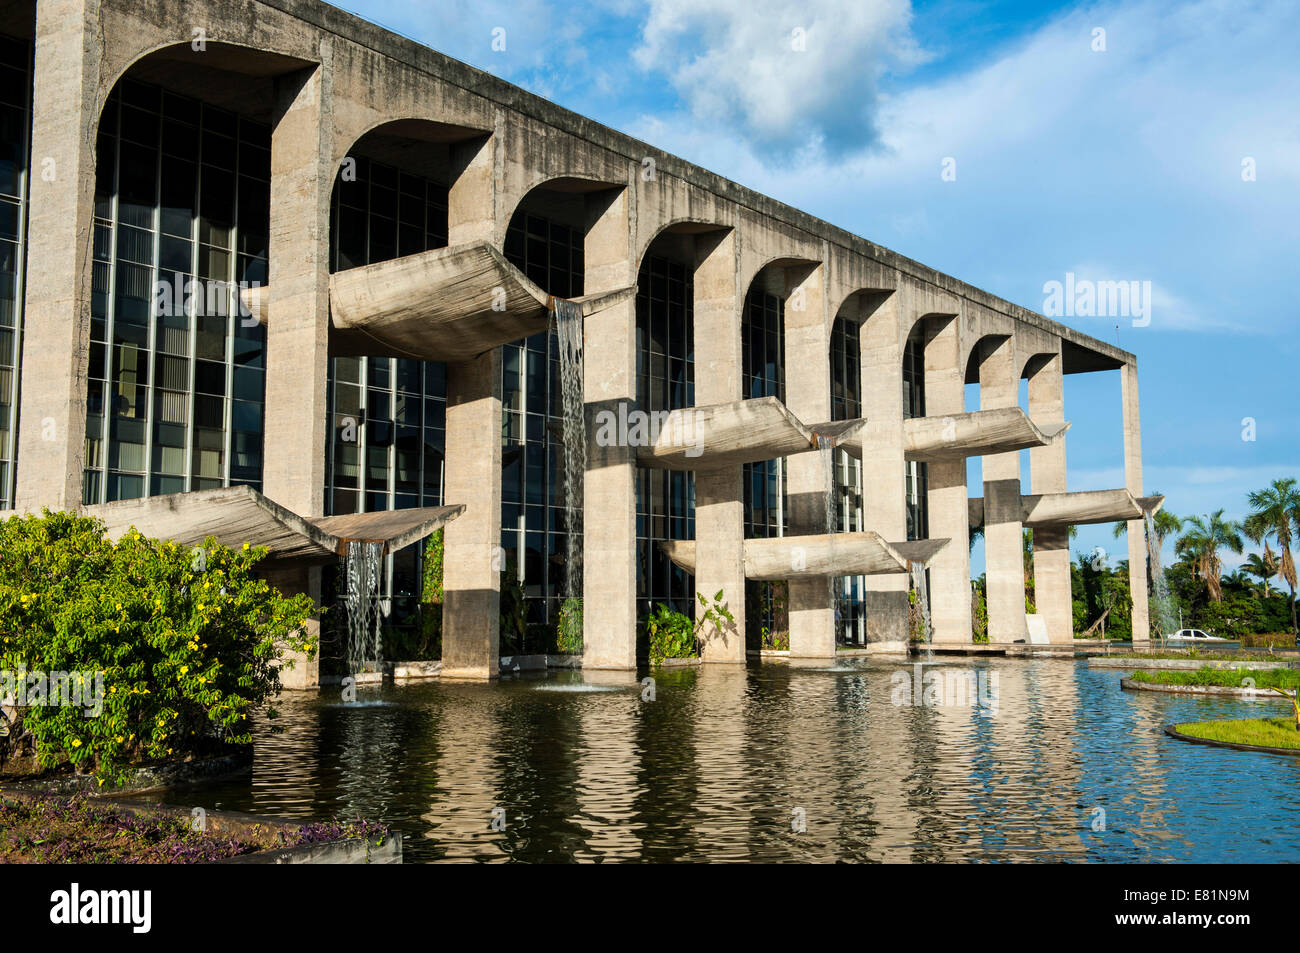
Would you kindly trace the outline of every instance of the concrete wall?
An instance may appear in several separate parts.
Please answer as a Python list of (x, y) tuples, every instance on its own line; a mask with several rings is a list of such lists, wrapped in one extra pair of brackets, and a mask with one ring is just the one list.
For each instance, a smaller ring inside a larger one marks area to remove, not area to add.
[[(850, 313), (862, 321), (863, 409), (869, 420), (867, 526), (894, 540), (905, 536), (900, 376), (902, 348), (915, 321), (938, 317), (947, 322), (926, 348), (927, 383), (934, 412), (959, 410), (961, 384), (972, 349), (991, 335), (1005, 337), (1005, 354), (980, 365), (988, 401), (1014, 405), (1022, 358), (1042, 353), (1084, 355), (1100, 367), (1125, 366), (1125, 446), (1129, 489), (1140, 492), (1141, 470), (1134, 357), (583, 118), (417, 44), (313, 0), (199, 0), (185, 5), (133, 0), (40, 0), (32, 156), (55, 159), (55, 181), (33, 177), (17, 494), (20, 508), (79, 504), (84, 434), (95, 134), (104, 101), (118, 79), (133, 68), (157, 82), (169, 75), (198, 95), (263, 111), (273, 124), (271, 285), (265, 463), (267, 495), (309, 516), (323, 512), (324, 387), (328, 349), (328, 206), (334, 175), (360, 138), (378, 128), (426, 139), (450, 157), (450, 241), (486, 238), (500, 245), (514, 210), (534, 187), (561, 178), (609, 187), (600, 202), (588, 202), (586, 292), (632, 285), (644, 252), (664, 230), (677, 225), (696, 234), (697, 399), (703, 404), (738, 396), (740, 305), (751, 282), (760, 277), (803, 306), (786, 312), (790, 408), (811, 424), (829, 417), (829, 331), (835, 314)], [(495, 674), (501, 396), (488, 384), (493, 356), (449, 370), (448, 500), (468, 507), (447, 532), (448, 631), (458, 670), (484, 678)], [(590, 453), (586, 503), (585, 616), (589, 667), (631, 668), (635, 650), (635, 467), (629, 452)], [(743, 581), (738, 570), (742, 519), (739, 474), (706, 478), (697, 484), (701, 592), (725, 591), (739, 631), (705, 634), (705, 657), (735, 662), (743, 658)], [(959, 508), (965, 478), (954, 465), (931, 472), (932, 533), (958, 540), (934, 567), (936, 637), (961, 641), (969, 631)], [(589, 318), (586, 331), (587, 410), (635, 397), (634, 305), (629, 302)], [(1018, 524), (1011, 520), (989, 535), (990, 604), (1001, 639), (1023, 635)], [(872, 641), (894, 643), (906, 637), (906, 577), (875, 578), (869, 593)], [(833, 652), (826, 593), (792, 592), (792, 637), (804, 654)], [(813, 525), (825, 479), (812, 452), (789, 462), (795, 533)], [(986, 498), (994, 512), (1019, 489), (1014, 454), (986, 462)], [(1135, 625), (1146, 617), (1144, 576), (1134, 583)], [(458, 600), (483, 622), (452, 621)], [(1137, 529), (1130, 527), (1130, 554), (1144, 552)], [(310, 577), (293, 584), (311, 592)], [(203, 49), (190, 46), (202, 29)]]

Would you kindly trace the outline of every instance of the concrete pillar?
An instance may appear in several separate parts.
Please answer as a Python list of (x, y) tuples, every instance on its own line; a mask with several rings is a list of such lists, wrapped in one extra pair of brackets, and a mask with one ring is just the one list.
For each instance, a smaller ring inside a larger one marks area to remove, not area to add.
[[(622, 444), (601, 448), (591, 436), (595, 415), (605, 409), (617, 414), (620, 404), (634, 405), (636, 397), (636, 312), (634, 299), (587, 317), (584, 328), (584, 394), (588, 432), (583, 519), (584, 669), (634, 670), (636, 663), (637, 595), (636, 468), (634, 448)], [(585, 293), (615, 290), (636, 283), (636, 267), (629, 244), (635, 192), (631, 187), (619, 191), (611, 201), (594, 209), (585, 244)]]
[[(318, 605), (321, 598), (321, 582), (322, 574), (320, 566), (269, 571), (266, 576), (268, 583), (286, 596), (306, 594)], [(293, 664), (281, 667), (280, 676), (282, 688), (292, 690), (316, 690), (319, 686), (319, 654), (309, 661), (303, 653), (286, 652), (285, 657)], [(316, 616), (307, 620), (305, 627), (309, 635), (319, 642), (320, 634), (320, 620)]]
[(27, 242), (27, 262), (16, 498), (16, 509), (75, 509), (82, 501), (91, 283), (92, 223), (95, 183), (95, 146), (98, 117), (97, 93), (101, 68), (98, 0), (43, 0), (37, 6), (34, 95)]
[[(807, 266), (787, 269), (788, 292), (785, 310), (785, 389), (787, 406), (796, 417), (808, 424), (830, 421), (830, 319), (824, 287), (826, 268), (825, 263), (809, 270)], [(835, 653), (834, 613), (830, 596), (830, 583), (824, 578), (789, 580), (790, 657), (833, 658)], [(792, 537), (827, 533), (826, 504), (829, 475), (820, 452), (813, 450), (786, 458), (788, 529)]]
[[(276, 116), (273, 130), (268, 277), (269, 288), (263, 489), (267, 496), (302, 516), (324, 516), (329, 316), (329, 208), (333, 177), (329, 42), (322, 43), (322, 64), (276, 80)], [(276, 572), (273, 584), (287, 595), (305, 593), (318, 603), (321, 597), (321, 567)], [(282, 670), (282, 685), (292, 689), (315, 689), (319, 683), (319, 663), (292, 654), (293, 667)], [(319, 635), (319, 619), (308, 622), (314, 634)]]
[(447, 524), (444, 537), (444, 621), (442, 661), (442, 678), (492, 679), (499, 675), (500, 571), (505, 568), (500, 551), (501, 523), (501, 406), (502, 386), (501, 353), (499, 347), (471, 361), (447, 364), (445, 502), (466, 505), (463, 515)]
[[(907, 539), (906, 498), (906, 470), (903, 437), (903, 399), (902, 366), (904, 345), (910, 327), (897, 291), (878, 301), (863, 302), (862, 311), (866, 317), (860, 334), (862, 411), (867, 420), (863, 438), (865, 527), (892, 542)], [(867, 576), (865, 580), (866, 635), (867, 643), (905, 650), (909, 634), (909, 576), (905, 573)]]
[[(950, 543), (929, 564), (929, 586), (934, 642), (972, 642), (968, 494), (965, 457), (954, 461), (932, 461), (927, 464), (929, 537), (950, 539)], [(931, 316), (928, 321), (924, 359), (926, 412), (928, 416), (942, 417), (964, 413), (964, 368), (959, 358), (959, 323), (948, 316)]]
[[(743, 468), (732, 467), (721, 470), (695, 472), (696, 591), (709, 600), (720, 591), (736, 623), (722, 631), (711, 625), (701, 628), (701, 655), (706, 662), (745, 662), (745, 613)], [(695, 400), (698, 407), (738, 400), (742, 395), (742, 343), (740, 309), (743, 297), (738, 271), (737, 241), (734, 232), (703, 234), (696, 239), (696, 265), (694, 279)]]
[[(1143, 519), (1127, 521), (1130, 583), (1132, 602), (1132, 637), (1134, 642), (1148, 642), (1150, 637), (1148, 593), (1146, 524)], [(1142, 460), (1137, 371), (1136, 362), (1122, 367), (1122, 399), (1126, 487), (1135, 496), (1141, 496), (1143, 492)]]
[[(1068, 526), (1050, 529), (1040, 527), (1033, 530), (1033, 565), (1036, 614), (1043, 619), (1051, 642), (1071, 645), (1073, 638), (1073, 617)], [(1029, 416), (1036, 425), (1041, 427), (1065, 423), (1062, 360), (1059, 352), (1032, 372), (1028, 387)], [(1049, 446), (1030, 448), (1031, 489), (1034, 494), (1065, 492), (1067, 488), (1066, 452), (1065, 437), (1061, 436)]]
[[(990, 642), (1028, 641), (1024, 587), (1023, 536), (1019, 451), (984, 456), (983, 463), (986, 579)], [(1020, 377), (1014, 338), (1008, 337), (992, 347), (980, 364), (980, 409), (997, 409), (1018, 406)]]
[[(465, 513), (447, 525), (444, 535), (444, 617), (442, 678), (491, 679), (499, 676), (500, 573), (506, 568), (501, 546), (502, 385), (501, 350), (497, 348), (472, 361), (447, 364), (447, 393), (444, 502), (466, 505)], [(497, 206), (495, 162), (499, 151), (499, 137), (493, 136), (457, 144), (452, 150), (452, 179), (449, 189), (449, 244), (495, 239)]]
[(269, 257), (269, 305), (263, 485), (267, 496), (302, 516), (324, 516), (324, 500), (329, 328), (329, 211), (333, 177), (329, 43), (322, 43), (323, 64), (277, 80), (277, 116), (272, 135), (272, 160)]

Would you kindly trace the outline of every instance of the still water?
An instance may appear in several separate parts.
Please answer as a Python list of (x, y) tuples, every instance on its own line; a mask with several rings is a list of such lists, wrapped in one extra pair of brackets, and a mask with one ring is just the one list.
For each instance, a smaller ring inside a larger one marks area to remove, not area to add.
[(616, 684), (588, 685), (580, 671), (509, 680), (490, 686), (433, 682), (359, 690), (358, 705), (343, 705), (334, 689), (309, 698), (286, 697), (280, 706), (283, 734), (260, 733), (251, 775), (168, 796), (176, 803), (301, 818), (366, 816), (404, 832), (406, 863), (453, 861), (888, 861), (1278, 862), (1300, 858), (1300, 759), (1179, 743), (1161, 733), (1164, 723), (1204, 718), (1287, 713), (1286, 702), (1242, 702), (1123, 692), (1119, 673), (1065, 660), (955, 660), (935, 667), (973, 672), (987, 692), (983, 705), (895, 705), (916, 674), (911, 662), (874, 660), (799, 669), (782, 664), (659, 671), (652, 701), (631, 676)]

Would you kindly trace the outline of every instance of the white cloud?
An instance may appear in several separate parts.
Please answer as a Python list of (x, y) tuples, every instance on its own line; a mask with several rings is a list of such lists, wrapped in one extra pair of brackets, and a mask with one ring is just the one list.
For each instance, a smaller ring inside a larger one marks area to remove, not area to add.
[(716, 137), (720, 125), (737, 136), (755, 153), (784, 165), (796, 156), (825, 155), (836, 159), (851, 151), (874, 145), (877, 139), (878, 82), (885, 71), (918, 63), (923, 57), (909, 31), (911, 13), (909, 0), (881, 0), (872, 4), (854, 0), (812, 0), (796, 8), (779, 0), (652, 0), (634, 58), (641, 68), (666, 75), (699, 127)]

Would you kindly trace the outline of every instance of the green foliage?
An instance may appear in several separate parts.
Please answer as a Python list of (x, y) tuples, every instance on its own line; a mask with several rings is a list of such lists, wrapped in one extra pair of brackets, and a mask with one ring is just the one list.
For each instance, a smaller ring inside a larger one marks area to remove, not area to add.
[(723, 591), (719, 590), (710, 600), (697, 591), (697, 599), (700, 607), (694, 622), (685, 614), (674, 610), (663, 603), (659, 603), (645, 621), (644, 625), (648, 639), (651, 662), (658, 665), (668, 658), (693, 658), (699, 655), (699, 632), (707, 625), (719, 631), (735, 625), (734, 617), (723, 601)]
[(280, 691), (279, 665), (286, 649), (314, 656), (316, 643), (304, 626), (316, 608), (306, 595), (284, 596), (254, 574), (265, 548), (230, 550), (209, 538), (200, 550), (148, 539), (133, 531), (116, 544), (107, 540), (99, 520), (46, 511), (43, 516), (12, 517), (0, 524), (0, 671), (102, 673), (103, 706), (97, 717), (86, 717), (83, 707), (36, 705), (20, 709), (0, 752), (0, 760), (31, 750), (43, 768), (68, 760), (82, 773), (95, 773), (102, 784), (123, 781), (133, 764), (150, 759), (175, 759), (214, 742), (249, 743), (251, 714)]
[(571, 597), (565, 600), (559, 609), (556, 641), (559, 652), (565, 654), (580, 654), (583, 650), (583, 606), (581, 598)]
[(1267, 669), (1225, 669), (1206, 666), (1195, 670), (1184, 669), (1148, 671), (1135, 671), (1131, 677), (1132, 681), (1152, 684), (1202, 686), (1233, 687), (1253, 686), (1260, 689), (1300, 689), (1300, 673), (1289, 668)]
[(987, 579), (986, 575), (981, 575), (978, 579), (972, 581), (972, 641), (976, 643), (985, 643), (989, 642), (986, 590)]
[(1233, 743), (1282, 748), (1300, 748), (1300, 735), (1287, 717), (1263, 719), (1237, 719), (1177, 724), (1173, 727), (1181, 733), (1193, 737)]
[(443, 585), (444, 573), (444, 530), (440, 528), (428, 537), (424, 551), (423, 570), (422, 602), (429, 604), (442, 604), (444, 595)]

